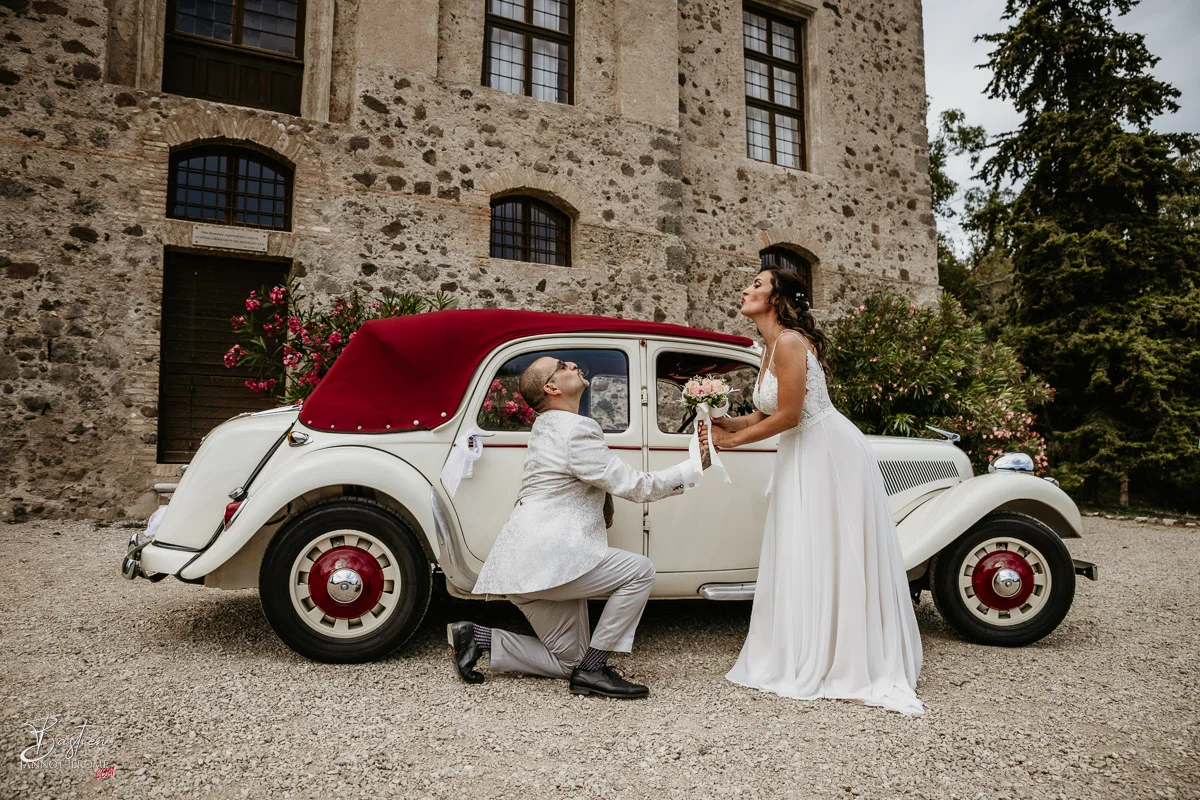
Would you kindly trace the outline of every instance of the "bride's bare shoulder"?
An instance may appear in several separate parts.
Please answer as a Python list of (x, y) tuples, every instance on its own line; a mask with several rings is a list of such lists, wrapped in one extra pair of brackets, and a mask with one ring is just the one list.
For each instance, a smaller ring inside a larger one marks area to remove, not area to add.
[(806, 363), (806, 356), (809, 346), (805, 337), (801, 334), (791, 329), (787, 329), (778, 336), (775, 345), (775, 360), (778, 364), (782, 359), (785, 365), (801, 365)]

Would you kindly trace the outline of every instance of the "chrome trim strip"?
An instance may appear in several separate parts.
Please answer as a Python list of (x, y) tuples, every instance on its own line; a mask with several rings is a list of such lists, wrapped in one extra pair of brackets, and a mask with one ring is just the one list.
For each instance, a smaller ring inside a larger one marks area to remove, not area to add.
[(753, 600), (757, 583), (750, 582), (748, 583), (724, 584), (713, 583), (701, 586), (698, 592), (703, 599), (718, 601), (742, 601)]

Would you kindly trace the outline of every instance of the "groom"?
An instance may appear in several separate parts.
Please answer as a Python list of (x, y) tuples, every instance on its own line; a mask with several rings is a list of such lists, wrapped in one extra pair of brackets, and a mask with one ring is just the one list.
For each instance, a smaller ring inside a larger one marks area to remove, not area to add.
[[(463, 622), (449, 624), (447, 631), (459, 675), (469, 683), (481, 683), (485, 677), (473, 667), (485, 651), (490, 651), (491, 669), (569, 679), (570, 693), (624, 698), (646, 697), (649, 688), (626, 680), (606, 664), (610, 652), (630, 652), (636, 630), (656, 577), (653, 565), (646, 557), (608, 546), (606, 528), (612, 524), (612, 494), (640, 504), (679, 494), (697, 484), (701, 473), (688, 461), (654, 473), (638, 472), (610, 453), (598, 422), (579, 414), (580, 398), (589, 384), (578, 365), (547, 356), (537, 359), (521, 374), (519, 393), (538, 414), (531, 431), (522, 482), (514, 510), (495, 543), (475, 585), (475, 594), (504, 594), (527, 616), (537, 638)], [(610, 595), (593, 634), (589, 634), (587, 597)]]

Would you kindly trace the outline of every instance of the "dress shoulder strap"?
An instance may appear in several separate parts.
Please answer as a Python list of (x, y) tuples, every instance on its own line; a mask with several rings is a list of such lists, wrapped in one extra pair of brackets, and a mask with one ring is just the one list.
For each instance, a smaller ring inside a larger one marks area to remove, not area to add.
[(792, 334), (799, 338), (806, 350), (813, 352), (806, 337), (794, 330), (786, 327), (779, 335), (773, 344), (771, 350), (770, 360), (768, 364), (768, 369), (773, 363), (774, 354), (777, 347), (779, 338), (786, 334)]

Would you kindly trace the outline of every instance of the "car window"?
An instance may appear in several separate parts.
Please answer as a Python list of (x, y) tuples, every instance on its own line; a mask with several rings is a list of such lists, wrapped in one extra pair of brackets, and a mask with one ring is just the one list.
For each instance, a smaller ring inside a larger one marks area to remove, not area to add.
[(628, 429), (630, 410), (629, 379), (629, 363), (626, 354), (619, 350), (597, 349), (548, 349), (520, 355), (509, 360), (490, 378), (489, 389), (477, 417), (477, 425), (481, 430), (498, 431), (530, 431), (535, 414), (518, 393), (519, 376), (535, 360), (544, 356), (577, 363), (584, 371), (590, 384), (581, 398), (580, 413), (596, 420), (605, 432), (620, 432)]
[(692, 376), (713, 374), (719, 375), (732, 389), (739, 390), (732, 394), (730, 414), (734, 416), (753, 413), (752, 396), (758, 373), (758, 367), (741, 361), (694, 353), (663, 351), (657, 356), (655, 366), (657, 423), (659, 430), (668, 433), (691, 433), (694, 429), (693, 415), (680, 399), (682, 387)]

